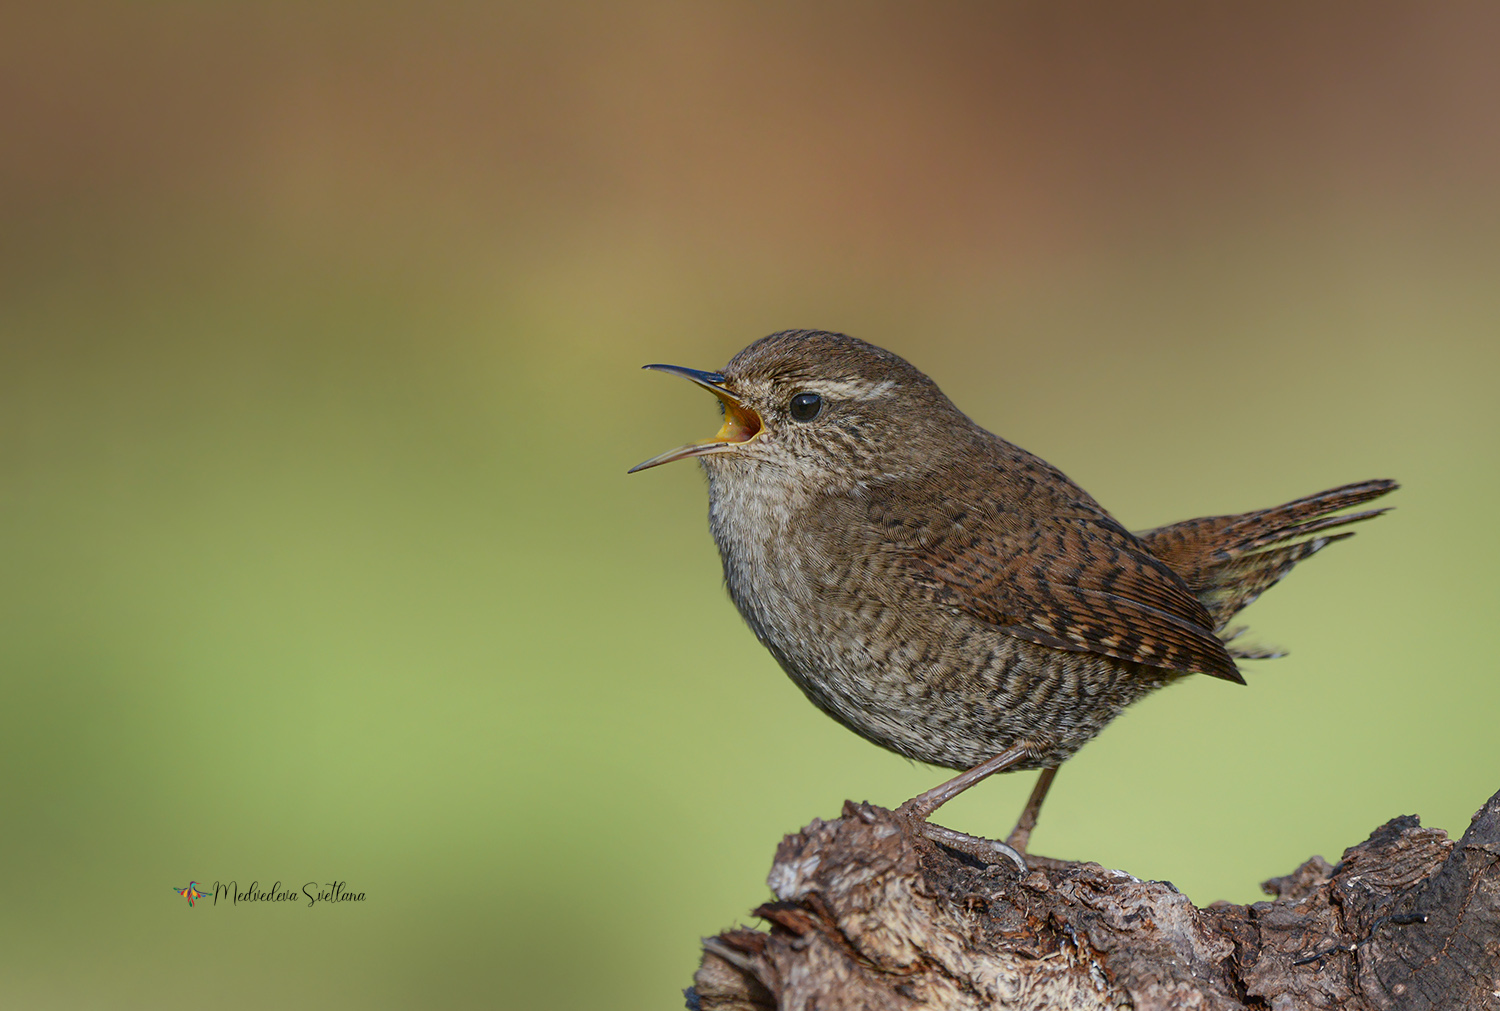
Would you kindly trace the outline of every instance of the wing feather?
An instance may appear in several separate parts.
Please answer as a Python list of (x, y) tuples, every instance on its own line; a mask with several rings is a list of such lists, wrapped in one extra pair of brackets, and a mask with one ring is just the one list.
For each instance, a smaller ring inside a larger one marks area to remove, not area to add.
[(868, 489), (864, 497), (871, 521), (887, 538), (884, 545), (920, 596), (934, 603), (963, 611), (1019, 638), (1056, 648), (1106, 655), (1152, 667), (1205, 674), (1243, 683), (1231, 656), (1214, 633), (1212, 617), (1179, 576), (1161, 562), (1090, 497), (1050, 465), (999, 439), (1005, 452), (988, 473), (970, 471), (957, 478)]

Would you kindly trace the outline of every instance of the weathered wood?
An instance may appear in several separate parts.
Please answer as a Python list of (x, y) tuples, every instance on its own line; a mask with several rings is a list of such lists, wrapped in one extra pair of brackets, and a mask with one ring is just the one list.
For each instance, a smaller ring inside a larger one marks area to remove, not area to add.
[(1221, 902), (1199, 909), (1168, 883), (1145, 881), (1098, 865), (1033, 857), (1024, 877), (1006, 860), (991, 866), (933, 843), (884, 808), (846, 802), (841, 819), (815, 822), (780, 845), (768, 881), (775, 899), (754, 911), (770, 930), (732, 929), (708, 940), (687, 1003), (703, 1011), (886, 1009), (1173, 1009), (1298, 1011), (1334, 1007), (1360, 1011), (1436, 1011), (1440, 1009), (1500, 1009), (1500, 794), (1495, 794), (1457, 844), (1410, 816), (1392, 819), (1332, 866), (1318, 856), (1261, 886), (1273, 899), (1244, 906)]

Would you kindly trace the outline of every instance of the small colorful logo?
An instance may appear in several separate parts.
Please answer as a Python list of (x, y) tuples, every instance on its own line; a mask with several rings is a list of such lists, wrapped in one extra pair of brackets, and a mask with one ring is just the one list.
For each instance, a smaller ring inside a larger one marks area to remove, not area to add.
[(187, 898), (190, 907), (194, 905), (195, 900), (205, 897), (205, 893), (198, 889), (196, 881), (190, 881), (189, 886), (182, 888), (173, 888), (174, 892), (180, 896)]

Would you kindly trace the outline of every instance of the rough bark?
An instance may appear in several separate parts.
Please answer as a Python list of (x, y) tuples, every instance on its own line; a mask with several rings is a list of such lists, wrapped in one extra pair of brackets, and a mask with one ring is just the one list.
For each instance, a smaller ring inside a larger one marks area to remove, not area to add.
[(991, 866), (933, 843), (884, 808), (847, 802), (839, 820), (815, 822), (780, 845), (768, 881), (776, 900), (754, 910), (770, 930), (733, 929), (707, 940), (687, 1006), (705, 1011), (1016, 1008), (1261, 1009), (1280, 1011), (1335, 1007), (1361, 1011), (1500, 1009), (1500, 793), (1480, 810), (1458, 844), (1409, 815), (1387, 822), (1332, 866), (1316, 855), (1292, 873), (1262, 884), (1271, 900), (1245, 906), (1219, 902), (1199, 910), (1169, 883), (1145, 881), (1095, 864), (1033, 858), (1024, 877), (1006, 860)]

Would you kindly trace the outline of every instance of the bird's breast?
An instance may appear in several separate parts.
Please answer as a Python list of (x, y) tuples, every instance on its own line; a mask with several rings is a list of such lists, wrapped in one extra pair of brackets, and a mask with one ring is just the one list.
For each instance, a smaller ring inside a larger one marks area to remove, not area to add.
[(821, 521), (828, 505), (803, 489), (766, 482), (715, 479), (710, 471), (710, 518), (731, 598), (755, 634), (815, 704), (846, 722), (873, 697), (893, 688), (874, 684), (872, 679), (895, 680), (911, 672), (888, 654), (899, 638), (888, 625), (900, 616), (867, 568), (872, 563), (867, 553), (852, 551), (839, 532)]
[(758, 481), (709, 469), (710, 527), (723, 562), (726, 584), (732, 599), (759, 638), (774, 648), (789, 644), (789, 638), (799, 637), (814, 593), (795, 515), (803, 497), (796, 490), (774, 481)]

